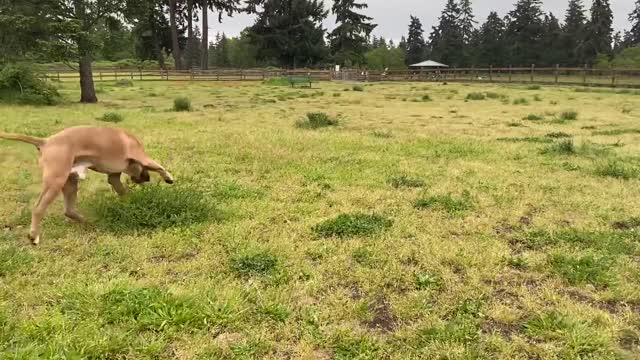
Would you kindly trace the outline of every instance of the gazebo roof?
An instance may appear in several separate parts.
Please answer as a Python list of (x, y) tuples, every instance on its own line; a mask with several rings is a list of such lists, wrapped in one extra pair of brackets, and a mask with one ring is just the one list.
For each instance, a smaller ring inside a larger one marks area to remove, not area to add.
[(427, 60), (419, 63), (410, 65), (410, 67), (449, 67), (448, 65), (442, 64), (431, 60)]

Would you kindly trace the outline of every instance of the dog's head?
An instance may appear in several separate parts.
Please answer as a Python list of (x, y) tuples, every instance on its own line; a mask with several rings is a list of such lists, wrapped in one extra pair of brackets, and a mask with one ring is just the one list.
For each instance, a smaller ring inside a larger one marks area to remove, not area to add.
[(141, 164), (137, 161), (130, 159), (128, 167), (125, 173), (130, 176), (131, 180), (135, 183), (142, 184), (150, 181), (150, 176), (148, 170)]

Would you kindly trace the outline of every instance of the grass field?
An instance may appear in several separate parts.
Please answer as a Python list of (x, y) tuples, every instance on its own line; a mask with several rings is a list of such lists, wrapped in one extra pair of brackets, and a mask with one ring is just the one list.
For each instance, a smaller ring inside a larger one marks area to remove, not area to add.
[[(36, 149), (25, 144), (0, 140), (0, 358), (181, 359), (248, 358), (305, 359), (638, 359), (640, 344), (640, 92), (516, 86), (415, 84), (366, 84), (353, 91), (352, 84), (320, 83), (310, 90), (250, 83), (135, 82), (130, 84), (99, 83), (99, 105), (78, 105), (79, 91), (73, 84), (64, 84), (63, 93), (68, 102), (55, 107), (0, 106), (0, 130), (44, 136), (74, 125), (117, 126), (130, 130), (145, 143), (148, 153), (168, 168), (176, 178), (176, 185), (149, 185), (121, 200), (111, 191), (103, 175), (93, 173), (81, 184), (79, 208), (92, 222), (86, 226), (65, 220), (60, 199), (52, 206), (43, 226), (42, 246), (33, 248), (26, 239), (31, 207), (40, 189)], [(191, 111), (172, 111), (176, 97), (188, 97)]]

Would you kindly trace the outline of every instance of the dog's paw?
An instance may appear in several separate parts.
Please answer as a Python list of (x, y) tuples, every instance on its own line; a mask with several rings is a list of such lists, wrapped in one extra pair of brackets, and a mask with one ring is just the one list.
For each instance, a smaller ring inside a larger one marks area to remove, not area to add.
[(29, 240), (30, 240), (32, 245), (37, 246), (40, 242), (40, 236), (38, 235), (34, 236), (34, 235), (30, 233), (28, 236)]

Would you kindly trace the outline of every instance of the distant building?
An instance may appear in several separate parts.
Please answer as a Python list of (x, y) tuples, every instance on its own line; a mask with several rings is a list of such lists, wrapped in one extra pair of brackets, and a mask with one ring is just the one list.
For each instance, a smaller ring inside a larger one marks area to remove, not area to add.
[(430, 60), (428, 60), (419, 63), (410, 65), (409, 67), (413, 69), (442, 69), (447, 68), (450, 66), (443, 64)]

